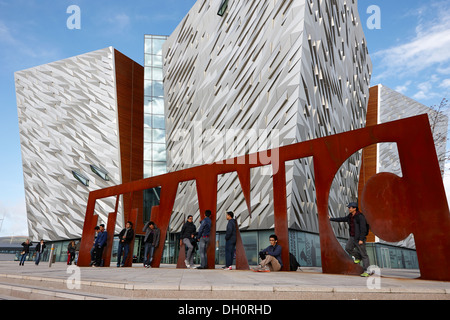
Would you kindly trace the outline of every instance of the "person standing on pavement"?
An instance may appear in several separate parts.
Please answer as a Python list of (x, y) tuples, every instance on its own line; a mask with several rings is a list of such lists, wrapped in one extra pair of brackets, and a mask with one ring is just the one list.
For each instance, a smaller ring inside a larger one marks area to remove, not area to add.
[(75, 255), (76, 249), (75, 241), (70, 241), (67, 248), (68, 259), (67, 260), (67, 265), (71, 265), (74, 259), (75, 259)]
[(98, 226), (94, 227), (95, 235), (92, 248), (91, 247), (90, 253), (91, 259), (90, 266), (92, 266), (95, 264), (96, 256), (96, 241), (98, 236), (100, 232), (100, 227)]
[(234, 213), (230, 211), (226, 213), (226, 218), (228, 221), (225, 238), (226, 242), (225, 247), (225, 257), (226, 263), (224, 267), (222, 268), (225, 270), (232, 270), (232, 267), (233, 259), (236, 248), (237, 231), (236, 230), (236, 221), (234, 218)]
[(79, 254), (80, 249), (81, 245), (81, 241), (79, 239), (76, 243), (75, 248), (75, 262), (74, 260), (75, 265), (77, 265)]
[(36, 253), (35, 265), (39, 265), (39, 263), (43, 255), (44, 249), (46, 248), (46, 244), (45, 244), (43, 239), (42, 238), (38, 244), (37, 244), (35, 249)]
[(337, 218), (333, 218), (329, 217), (329, 221), (340, 222), (347, 222), (349, 226), (349, 234), (350, 236), (347, 242), (345, 249), (349, 255), (354, 258), (354, 262), (358, 264), (362, 261), (363, 265), (364, 271), (360, 276), (366, 277), (370, 276), (368, 269), (370, 265), (370, 261), (367, 253), (366, 246), (366, 237), (368, 233), (368, 226), (364, 215), (359, 211), (358, 206), (356, 202), (352, 202), (347, 205), (349, 213), (346, 217)]
[(19, 265), (23, 266), (29, 253), (30, 249), (31, 245), (32, 247), (32, 243), (29, 239), (25, 239), (27, 240), (21, 244), (23, 247), (23, 249), (21, 253), (21, 257), (20, 260)]
[(185, 262), (187, 268), (189, 268), (193, 265), (194, 253), (194, 246), (192, 242), (192, 241), (196, 240), (194, 239), (196, 231), (196, 228), (193, 222), (193, 216), (189, 215), (186, 222), (183, 226), (181, 231), (180, 246), (184, 243), (187, 250)]
[(105, 246), (106, 246), (107, 236), (107, 231), (105, 230), (105, 226), (104, 224), (100, 224), (99, 228), (100, 228), (96, 239), (94, 243), (95, 251), (95, 261), (93, 265), (95, 267), (100, 267), (102, 264), (103, 251)]
[(200, 266), (196, 268), (198, 269), (206, 269), (208, 268), (207, 263), (207, 249), (210, 242), (210, 232), (212, 223), (210, 218), (211, 214), (211, 210), (206, 210), (205, 213), (205, 217), (202, 221), (200, 225), (197, 237), (199, 242), (199, 246), (200, 260), (201, 261)]
[(156, 247), (158, 247), (160, 238), (160, 230), (157, 226), (153, 221), (148, 221), (145, 225), (143, 229), (143, 232), (145, 232), (144, 243), (144, 267), (149, 268), (153, 259), (153, 254)]
[[(131, 221), (126, 222), (126, 228), (125, 228), (120, 232), (119, 237), (118, 253), (117, 260), (117, 267), (124, 267), (129, 251), (129, 246), (131, 242), (134, 238), (134, 232), (132, 228), (133, 225)], [(122, 252), (123, 254), (123, 261), (122, 258)]]

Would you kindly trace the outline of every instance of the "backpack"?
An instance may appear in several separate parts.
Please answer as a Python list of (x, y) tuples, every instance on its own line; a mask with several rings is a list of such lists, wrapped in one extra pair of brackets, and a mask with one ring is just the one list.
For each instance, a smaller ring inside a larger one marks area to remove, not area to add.
[(300, 266), (300, 265), (296, 259), (296, 257), (291, 253), (289, 253), (290, 263), (290, 271), (296, 271)]

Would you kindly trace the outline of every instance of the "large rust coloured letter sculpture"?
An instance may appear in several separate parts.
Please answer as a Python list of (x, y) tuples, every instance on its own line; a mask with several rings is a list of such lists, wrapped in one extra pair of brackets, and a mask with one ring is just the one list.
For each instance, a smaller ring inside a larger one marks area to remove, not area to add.
[[(269, 154), (273, 170), (274, 214), (274, 223), (275, 231), (283, 248), (282, 257), (285, 271), (289, 268), (289, 247), (286, 193), (285, 162), (306, 157), (313, 157), (319, 225), (322, 268), (324, 273), (345, 274), (361, 274), (361, 266), (355, 264), (337, 241), (328, 218), (328, 201), (331, 184), (341, 165), (354, 153), (370, 145), (385, 142), (393, 142), (397, 143), (403, 177), (388, 173), (379, 173), (368, 180), (363, 190), (360, 205), (366, 216), (374, 234), (387, 241), (398, 241), (413, 233), (415, 240), (420, 271), (422, 279), (450, 280), (450, 236), (450, 215), (437, 157), (427, 115), (414, 117), (303, 142), (210, 164), (186, 169), (91, 192), (89, 196), (78, 264), (80, 266), (88, 266), (90, 261), (89, 252), (92, 245), (97, 217), (94, 213), (96, 200), (107, 197), (135, 192), (161, 186), (160, 205), (152, 208), (152, 218), (161, 228), (161, 239), (165, 239), (179, 183), (195, 179), (201, 216), (207, 208), (212, 211), (212, 222), (211, 237), (215, 240), (215, 230), (218, 175), (236, 171), (250, 212), (250, 169), (265, 165)], [(242, 243), (238, 242), (236, 264), (239, 269), (249, 269)], [(215, 248), (213, 240), (208, 249), (208, 268), (214, 268), (215, 258)], [(163, 240), (161, 245), (155, 250), (152, 266), (158, 267), (163, 253)]]

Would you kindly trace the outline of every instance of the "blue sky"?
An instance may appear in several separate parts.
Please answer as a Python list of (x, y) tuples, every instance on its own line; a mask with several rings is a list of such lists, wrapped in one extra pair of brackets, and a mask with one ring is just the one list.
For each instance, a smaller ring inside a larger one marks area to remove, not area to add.
[[(0, 219), (4, 218), (0, 235), (27, 235), (24, 198), (22, 165), (13, 72), (111, 46), (143, 65), (144, 34), (170, 35), (195, 2), (195, 0), (134, 0), (130, 2), (114, 0), (33, 0), (0, 0), (0, 169)], [(450, 98), (450, 2), (439, 0), (422, 1), (414, 0), (359, 0), (359, 11), (373, 65), (372, 86), (381, 83), (410, 97), (428, 106), (439, 104), (443, 97)], [(77, 5), (81, 11), (81, 30), (71, 30), (67, 28), (67, 20), (71, 15), (66, 12), (70, 5)], [(373, 5), (379, 7), (380, 29), (370, 29), (374, 12), (366, 10)]]

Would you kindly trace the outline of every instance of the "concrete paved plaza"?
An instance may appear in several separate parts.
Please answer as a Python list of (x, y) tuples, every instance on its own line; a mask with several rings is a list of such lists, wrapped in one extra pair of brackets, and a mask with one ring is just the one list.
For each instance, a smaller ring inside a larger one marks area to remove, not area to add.
[(19, 266), (17, 262), (4, 262), (0, 263), (0, 298), (8, 299), (75, 299), (79, 300), (104, 299), (231, 299), (255, 300), (348, 299), (375, 300), (408, 299), (450, 300), (450, 282), (419, 280), (420, 272), (416, 270), (388, 269), (379, 269), (376, 274), (368, 278), (356, 276), (323, 274), (320, 268), (306, 268), (293, 272), (276, 272), (262, 273), (238, 270), (222, 270), (219, 265), (215, 270), (178, 269), (173, 265), (163, 265), (159, 268), (146, 269), (140, 264), (136, 264), (131, 268), (120, 268), (114, 267), (100, 268), (68, 266), (64, 263), (54, 263), (50, 268), (46, 261), (37, 266), (32, 262), (26, 262), (24, 266)]

